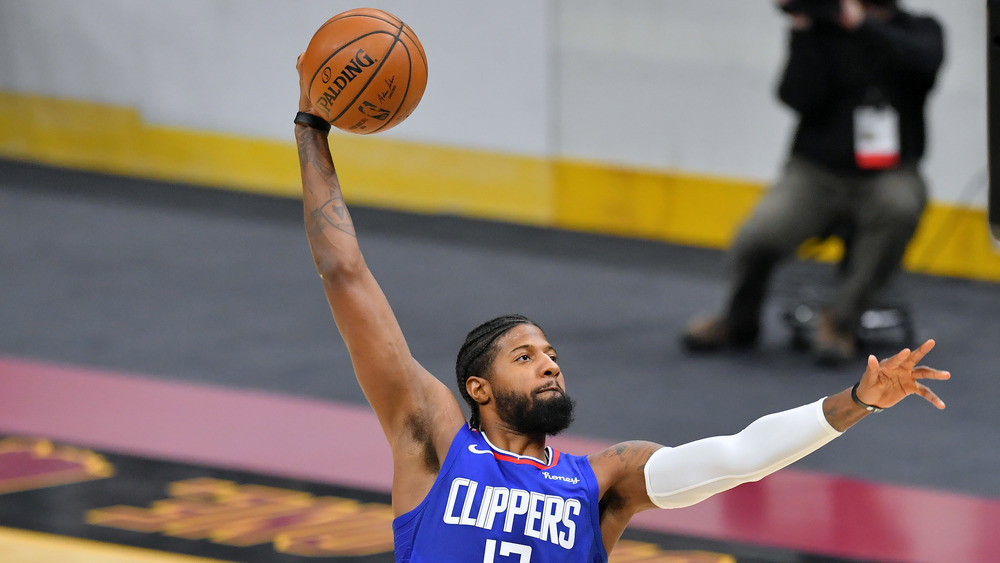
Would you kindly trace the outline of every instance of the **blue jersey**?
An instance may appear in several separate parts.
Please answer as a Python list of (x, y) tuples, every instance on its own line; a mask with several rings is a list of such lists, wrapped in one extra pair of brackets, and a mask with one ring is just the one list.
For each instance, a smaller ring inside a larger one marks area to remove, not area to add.
[(586, 457), (567, 455), (546, 447), (548, 462), (516, 455), (493, 447), (482, 433), (463, 425), (453, 440), (436, 480), (425, 499), (415, 508), (393, 520), (396, 563), (564, 563), (605, 563), (608, 558), (600, 533), (599, 510), (599, 491), (595, 475)]

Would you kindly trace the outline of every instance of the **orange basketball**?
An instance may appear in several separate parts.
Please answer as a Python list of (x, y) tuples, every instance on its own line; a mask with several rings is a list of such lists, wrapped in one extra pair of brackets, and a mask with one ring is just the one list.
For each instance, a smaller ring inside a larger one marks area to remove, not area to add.
[(302, 74), (308, 82), (309, 95), (317, 113), (337, 128), (350, 133), (367, 134), (388, 130), (408, 117), (420, 101), (427, 82), (427, 63), (422, 45), (410, 27), (393, 15), (379, 9), (359, 8), (340, 13), (323, 24), (312, 38), (302, 57)]

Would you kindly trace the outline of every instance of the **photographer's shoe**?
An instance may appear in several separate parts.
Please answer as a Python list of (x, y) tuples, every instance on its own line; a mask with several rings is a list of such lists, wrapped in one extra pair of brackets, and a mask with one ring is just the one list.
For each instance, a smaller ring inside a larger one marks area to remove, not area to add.
[(752, 328), (736, 328), (724, 317), (701, 317), (693, 319), (681, 335), (681, 345), (689, 351), (698, 352), (708, 352), (715, 351), (725, 348), (746, 348), (755, 345), (759, 331), (756, 327)]
[(829, 312), (824, 310), (820, 314), (813, 341), (813, 352), (818, 363), (822, 365), (833, 366), (850, 360), (854, 358), (856, 351), (855, 337), (853, 333), (839, 329)]

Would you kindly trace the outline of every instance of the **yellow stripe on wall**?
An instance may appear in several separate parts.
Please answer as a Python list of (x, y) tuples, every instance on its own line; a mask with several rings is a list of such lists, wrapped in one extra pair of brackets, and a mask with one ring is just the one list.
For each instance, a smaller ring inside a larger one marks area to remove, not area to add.
[(691, 175), (613, 166), (607, 164), (572, 161), (559, 161), (554, 164), (555, 173), (552, 185), (555, 227), (718, 248), (727, 246), (741, 220), (747, 215), (763, 191), (761, 184)]
[(294, 148), (285, 143), (179, 130), (146, 124), (136, 110), (80, 101), (0, 92), (0, 154), (6, 157), (102, 172), (292, 196), (299, 194), (297, 161)]
[[(560, 160), (403, 142), (375, 136), (366, 137), (335, 133), (329, 139), (348, 201), (372, 206), (424, 213), (439, 213), (715, 248), (724, 248), (767, 186), (737, 179), (617, 166), (607, 163)], [(287, 142), (170, 128), (146, 123), (134, 109), (42, 96), (0, 92), (0, 156), (96, 171), (298, 198), (299, 176), (290, 123)], [(918, 272), (1000, 282), (1000, 254), (990, 238), (985, 211), (931, 202), (905, 259), (906, 268)], [(828, 260), (837, 253), (824, 252)]]

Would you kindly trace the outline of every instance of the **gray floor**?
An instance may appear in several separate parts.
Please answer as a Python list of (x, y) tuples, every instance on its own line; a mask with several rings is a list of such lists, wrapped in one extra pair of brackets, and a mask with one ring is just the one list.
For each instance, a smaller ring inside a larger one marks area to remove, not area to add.
[[(0, 160), (0, 354), (137, 372), (156, 376), (363, 403), (308, 254), (299, 202), (59, 170)], [(807, 355), (792, 350), (780, 313), (795, 280), (825, 279), (829, 266), (799, 263), (783, 270), (768, 313), (766, 340), (753, 352), (687, 356), (676, 346), (676, 333), (690, 315), (713, 308), (722, 291), (723, 256), (715, 251), (450, 218), (354, 209), (354, 218), (367, 259), (394, 307), (417, 359), (453, 387), (454, 356), (467, 330), (484, 319), (507, 312), (523, 312), (543, 326), (559, 353), (570, 391), (578, 401), (578, 417), (569, 434), (606, 439), (646, 439), (668, 444), (737, 431), (759, 415), (807, 402), (854, 384), (864, 367), (863, 357), (843, 368), (819, 369)], [(954, 380), (933, 386), (950, 406), (943, 413), (915, 398), (863, 422), (829, 446), (798, 463), (797, 467), (885, 482), (1000, 498), (1000, 352), (1000, 285), (907, 274), (894, 286), (912, 305), (921, 337), (935, 337), (939, 346), (924, 362), (953, 372)]]

